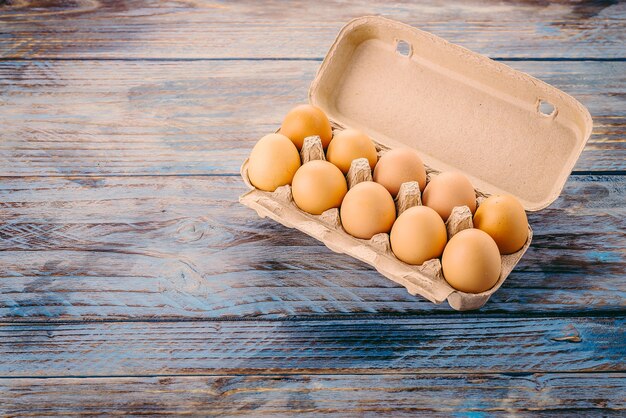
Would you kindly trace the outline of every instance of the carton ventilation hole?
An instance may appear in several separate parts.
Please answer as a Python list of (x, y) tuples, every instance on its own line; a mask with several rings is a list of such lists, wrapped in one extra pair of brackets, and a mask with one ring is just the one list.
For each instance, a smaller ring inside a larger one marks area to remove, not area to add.
[(396, 45), (396, 52), (400, 55), (407, 57), (410, 57), (412, 52), (412, 48), (410, 44), (408, 42), (401, 40), (397, 40)]
[(538, 103), (537, 108), (539, 112), (542, 116), (549, 117), (555, 116), (556, 112), (556, 107), (551, 103), (543, 100), (539, 100)]

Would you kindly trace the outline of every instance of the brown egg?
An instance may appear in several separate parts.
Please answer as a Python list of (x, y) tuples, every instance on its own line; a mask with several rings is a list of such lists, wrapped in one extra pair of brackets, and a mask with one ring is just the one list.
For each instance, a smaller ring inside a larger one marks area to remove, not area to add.
[(340, 206), (343, 199), (347, 192), (347, 185), (345, 177), (337, 167), (327, 161), (319, 160), (315, 160), (304, 164), (298, 170), (295, 175), (292, 182), (292, 190), (293, 198), (297, 206), (304, 211), (313, 214), (318, 215), (331, 208), (335, 208)]
[(423, 162), (416, 151), (408, 148), (398, 148), (386, 152), (376, 164), (373, 177), (374, 181), (384, 186), (394, 197), (397, 195), (402, 183), (414, 181), (418, 182), (421, 191), (423, 191), (426, 184), (426, 173)]
[(424, 205), (431, 207), (446, 221), (455, 206), (468, 206), (471, 212), (474, 213), (476, 209), (476, 196), (472, 184), (466, 176), (458, 172), (443, 172), (436, 176), (427, 184), (422, 197)]
[(501, 254), (509, 254), (519, 251), (524, 245), (528, 237), (528, 222), (525, 210), (521, 204), (515, 197), (508, 195), (503, 195), (499, 196), (492, 196), (484, 200), (478, 208), (473, 218), (474, 227), (484, 231), (492, 237), (498, 246), (499, 250)]
[(397, 258), (409, 264), (420, 265), (426, 261), (431, 259), (440, 257), (443, 251), (447, 241), (447, 233), (445, 225), (440, 216), (431, 208), (424, 206), (415, 206), (406, 210), (398, 217), (393, 226), (390, 235), (391, 248)]
[(301, 164), (299, 153), (294, 144), (286, 136), (279, 134), (269, 134), (260, 139), (253, 148), (249, 158), (248, 167), (248, 175), (251, 183), (257, 188), (266, 191), (274, 191), (277, 187), (290, 184), (296, 172)]
[(486, 233), (478, 229), (464, 229), (452, 237), (443, 251), (442, 262), (443, 273), (446, 280), (452, 287), (460, 291), (470, 293), (480, 293), (488, 290), (494, 286), (499, 279), (501, 268), (501, 257), (495, 241)]
[(360, 158), (366, 158), (373, 169), (377, 161), (377, 152), (374, 144), (368, 136), (360, 131), (353, 129), (346, 129), (336, 133), (329, 145), (326, 156), (327, 160), (334, 164), (346, 175), (353, 160)]
[(290, 111), (286, 116), (280, 129), (280, 133), (288, 137), (296, 146), (300, 150), (306, 137), (316, 135), (320, 137), (325, 150), (332, 138), (332, 129), (329, 120), (322, 110), (312, 105), (306, 104), (297, 106)]
[(369, 239), (378, 233), (389, 232), (395, 220), (396, 212), (394, 201), (388, 191), (378, 183), (367, 181), (358, 184), (351, 188), (345, 196), (341, 205), (340, 214), (342, 224), (347, 233), (358, 238)]

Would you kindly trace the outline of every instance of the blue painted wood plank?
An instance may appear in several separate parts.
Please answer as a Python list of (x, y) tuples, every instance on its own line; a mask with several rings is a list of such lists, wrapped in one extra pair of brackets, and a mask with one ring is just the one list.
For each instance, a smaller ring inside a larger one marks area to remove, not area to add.
[(493, 318), (476, 314), (468, 314), (458, 317), (429, 317), (414, 319), (392, 319), (301, 321), (274, 321), (100, 322), (21, 324), (0, 323), (0, 377), (81, 377), (145, 375), (320, 373), (325, 374), (358, 373), (517, 373), (626, 371), (625, 321), (623, 317), (571, 318), (546, 317), (514, 318), (507, 316)]
[[(20, 61), (0, 63), (0, 100), (5, 103), (0, 116), (0, 176), (53, 175), (183, 175), (235, 174), (255, 143), (260, 137), (277, 129), (288, 110), (296, 104), (306, 102), (308, 88), (320, 62), (266, 61), (204, 61), (183, 62), (155, 61)], [(594, 132), (575, 168), (580, 171), (626, 171), (626, 106), (623, 97), (626, 93), (626, 62), (516, 62), (507, 62), (516, 69), (527, 72), (573, 95), (588, 107), (594, 118)]]
[(402, 21), (484, 54), (499, 57), (601, 57), (625, 57), (626, 40), (623, 29), (626, 18), (626, 4), (616, 1), (570, 2), (500, 2), (427, 0), (418, 2), (358, 1), (319, 1), (309, 5), (295, 2), (221, 1), (198, 0), (193, 2), (167, 3), (136, 1), (130, 5), (121, 1), (96, 2), (80, 1), (75, 2), (31, 0), (14, 3), (5, 1), (0, 7), (4, 35), (0, 40), (0, 56), (12, 58), (26, 57), (47, 58), (187, 58), (322, 58), (342, 26), (351, 19), (365, 15), (381, 15)]
[(0, 410), (9, 415), (26, 416), (87, 414), (134, 414), (220, 415), (289, 416), (296, 413), (300, 416), (348, 416), (381, 414), (387, 416), (414, 416), (418, 414), (433, 416), (531, 415), (588, 416), (622, 416), (626, 407), (623, 394), (626, 390), (626, 373), (510, 374), (447, 374), (333, 375), (223, 375), (184, 377), (174, 376), (101, 378), (0, 379)]
[[(148, 318), (237, 318), (346, 315), (426, 315), (446, 312), (455, 315), (446, 305), (438, 306), (418, 297), (414, 297), (367, 266), (347, 256), (331, 252), (311, 238), (262, 218), (236, 201), (246, 188), (238, 177), (71, 177), (6, 179), (0, 185), (0, 261), (0, 314), (4, 319), (43, 321), (54, 320)], [(538, 312), (574, 315), (624, 312), (626, 256), (623, 250), (626, 242), (626, 176), (572, 176), (562, 196), (551, 208), (529, 216), (536, 234), (531, 247), (503, 288), (499, 290), (481, 312), (526, 315)]]

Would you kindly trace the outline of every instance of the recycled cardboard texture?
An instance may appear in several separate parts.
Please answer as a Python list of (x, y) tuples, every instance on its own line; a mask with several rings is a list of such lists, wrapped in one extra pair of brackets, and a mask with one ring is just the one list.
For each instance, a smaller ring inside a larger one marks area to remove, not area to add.
[[(331, 120), (340, 126), (360, 129), (387, 147), (408, 146), (417, 150), (427, 166), (437, 171), (459, 170), (468, 175), (475, 188), (489, 195), (507, 193), (517, 196), (527, 210), (538, 210), (546, 207), (558, 197), (592, 130), (592, 120), (587, 110), (572, 97), (537, 79), (415, 28), (380, 17), (362, 17), (354, 20), (344, 27), (324, 60), (310, 89), (309, 96), (311, 103), (323, 109)], [(541, 101), (555, 106), (551, 115), (545, 115), (539, 110)], [(406, 45), (408, 55), (396, 50)]]
[[(484, 196), (506, 192), (517, 196), (527, 210), (537, 210), (547, 206), (557, 198), (591, 132), (592, 122), (588, 111), (573, 98), (543, 82), (415, 28), (380, 17), (365, 17), (354, 20), (344, 27), (326, 57), (309, 91), (309, 101), (324, 110), (336, 129), (349, 127), (363, 130), (374, 140), (380, 156), (390, 148), (408, 146), (417, 150), (424, 160), (429, 179), (442, 171), (457, 170), (467, 174), (476, 189), (478, 205)], [(246, 159), (241, 169), (242, 177), (251, 190), (240, 197), (240, 202), (254, 209), (262, 217), (269, 217), (288, 227), (296, 228), (319, 240), (332, 250), (350, 255), (375, 267), (381, 274), (406, 288), (410, 294), (421, 295), (435, 303), (446, 301), (456, 310), (476, 309), (482, 306), (501, 285), (531, 244), (532, 228), (525, 246), (514, 254), (503, 255), (501, 275), (495, 286), (486, 292), (471, 294), (455, 290), (443, 279), (440, 260), (432, 259), (420, 266), (411, 266), (399, 260), (391, 253), (388, 234), (379, 234), (368, 240), (357, 239), (346, 233), (341, 226), (338, 209), (332, 209), (318, 216), (305, 213), (294, 204), (289, 184), (269, 193), (255, 189), (248, 180)], [(456, 208), (447, 223), (449, 237), (473, 224), (468, 208)], [(401, 210), (421, 203), (414, 186), (406, 183), (395, 202)], [(301, 156), (303, 161), (324, 158), (319, 138), (307, 138)], [(347, 177), (350, 187), (372, 177), (369, 168), (355, 160)], [(556, 109), (548, 115), (541, 114), (539, 107), (541, 101), (552, 104)], [(398, 45), (407, 46), (408, 54), (397, 52)]]

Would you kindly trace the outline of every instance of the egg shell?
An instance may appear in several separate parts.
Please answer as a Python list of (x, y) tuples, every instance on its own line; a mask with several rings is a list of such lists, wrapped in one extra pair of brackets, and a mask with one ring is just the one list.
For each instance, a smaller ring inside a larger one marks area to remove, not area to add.
[(272, 192), (277, 188), (284, 185), (291, 184), (293, 177), (300, 166), (300, 156), (298, 151), (294, 144), (286, 136), (279, 134), (269, 134), (260, 139), (253, 148), (249, 158), (248, 171), (248, 175), (251, 183), (257, 188), (261, 190)]
[(300, 150), (306, 137), (313, 136), (319, 136), (322, 142), (324, 148), (326, 148), (332, 139), (332, 128), (330, 122), (324, 112), (317, 107), (309, 104), (306, 104), (297, 106), (287, 113), (280, 128), (280, 133), (288, 137), (296, 146)]
[(420, 265), (426, 261), (431, 259), (440, 257), (443, 251), (447, 241), (447, 234), (446, 227), (440, 216), (431, 208), (423, 206), (415, 206), (406, 210), (398, 217), (393, 226), (390, 235), (391, 249), (398, 259), (409, 264)]
[(353, 160), (360, 158), (366, 158), (372, 170), (375, 166), (378, 158), (376, 149), (374, 144), (368, 136), (362, 132), (354, 129), (346, 129), (336, 133), (328, 146), (326, 156), (327, 160), (334, 164), (346, 175)]
[(347, 233), (358, 238), (369, 239), (379, 233), (385, 233), (389, 232), (396, 218), (396, 210), (394, 200), (386, 189), (379, 184), (371, 181), (365, 181), (358, 184), (351, 188), (345, 196), (341, 205), (340, 214), (342, 224)]
[(421, 191), (424, 190), (426, 183), (426, 173), (423, 162), (416, 151), (408, 148), (399, 148), (388, 151), (380, 158), (375, 167), (374, 172), (374, 181), (382, 185), (395, 197), (398, 193), (402, 184), (408, 182), (414, 181), (418, 182)]
[(468, 206), (473, 215), (476, 209), (476, 195), (473, 186), (467, 177), (461, 173), (457, 172), (443, 172), (436, 176), (427, 184), (422, 197), (424, 205), (431, 207), (446, 221), (450, 215), (454, 207), (459, 206)]
[(321, 160), (313, 160), (302, 165), (295, 174), (292, 183), (292, 193), (294, 201), (299, 208), (306, 212), (313, 214), (318, 215), (331, 208), (336, 208), (340, 206), (342, 201), (348, 190), (347, 187), (346, 179), (338, 168), (329, 162)]
[(497, 244), (501, 254), (511, 254), (521, 249), (527, 241), (529, 231), (527, 215), (522, 205), (515, 197), (508, 195), (492, 196), (482, 201), (473, 218), (474, 226), (490, 235)]
[(452, 237), (444, 249), (442, 257), (442, 266), (444, 278), (453, 288), (466, 293), (479, 293), (489, 290), (497, 283), (501, 270), (501, 256), (495, 242), (486, 232), (472, 228), (461, 231)]

